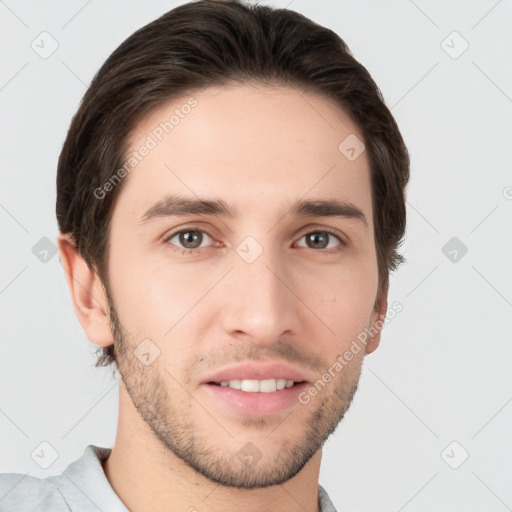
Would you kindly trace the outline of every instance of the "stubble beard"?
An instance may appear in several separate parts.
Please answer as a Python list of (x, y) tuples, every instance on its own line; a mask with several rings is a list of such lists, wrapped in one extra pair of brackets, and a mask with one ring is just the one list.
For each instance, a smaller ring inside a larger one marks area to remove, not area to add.
[[(285, 439), (278, 450), (268, 450), (259, 442), (254, 444), (261, 453), (261, 457), (256, 464), (244, 464), (237, 453), (251, 438), (238, 441), (227, 433), (225, 442), (234, 449), (222, 449), (218, 440), (212, 439), (211, 432), (218, 424), (227, 423), (221, 418), (215, 418), (215, 412), (211, 407), (203, 408), (205, 404), (196, 408), (203, 417), (206, 428), (202, 432), (194, 420), (194, 413), (188, 413), (190, 401), (196, 402), (164, 367), (158, 364), (144, 366), (133, 353), (136, 345), (124, 331), (114, 306), (109, 298), (111, 327), (115, 342), (114, 351), (118, 371), (129, 396), (142, 419), (167, 451), (180, 459), (199, 474), (222, 486), (246, 489), (253, 489), (282, 484), (297, 475), (337, 428), (351, 404), (358, 387), (360, 368), (355, 377), (348, 373), (349, 382), (345, 382), (340, 374), (338, 381), (333, 381), (306, 405), (297, 402), (295, 408), (306, 407), (310, 409), (309, 417), (300, 424), (305, 426), (296, 440)], [(271, 433), (274, 439), (280, 427), (271, 427), (272, 419), (240, 417), (240, 424), (252, 429), (276, 429)], [(169, 396), (170, 387), (182, 397)], [(295, 416), (292, 412), (283, 424)]]

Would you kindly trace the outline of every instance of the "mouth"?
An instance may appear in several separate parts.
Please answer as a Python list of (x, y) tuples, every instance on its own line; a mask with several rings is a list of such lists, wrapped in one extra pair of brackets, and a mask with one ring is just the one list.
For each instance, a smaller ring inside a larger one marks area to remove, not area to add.
[[(216, 411), (223, 412), (237, 419), (241, 416), (250, 417), (270, 417), (278, 415), (300, 404), (299, 395), (307, 390), (309, 383), (304, 381), (297, 382), (283, 379), (249, 380), (243, 379), (217, 382), (213, 381), (201, 384), (208, 395), (206, 403), (210, 403), (214, 406)], [(285, 386), (281, 387), (284, 381)]]
[(284, 389), (296, 383), (312, 381), (314, 377), (299, 369), (284, 363), (277, 361), (267, 361), (263, 363), (244, 362), (224, 368), (204, 378), (201, 384), (209, 384), (241, 390), (248, 392), (271, 392)]
[(280, 361), (268, 361), (259, 363), (247, 362), (224, 368), (205, 378), (201, 383), (201, 387), (208, 395), (208, 400), (229, 415), (258, 417), (276, 415), (290, 408), (299, 404), (299, 396), (310, 384), (314, 380), (314, 376)]
[(249, 379), (237, 379), (206, 382), (210, 385), (237, 390), (248, 393), (271, 393), (290, 388), (297, 385), (305, 383), (306, 381), (297, 381), (281, 378), (272, 378), (263, 380)]

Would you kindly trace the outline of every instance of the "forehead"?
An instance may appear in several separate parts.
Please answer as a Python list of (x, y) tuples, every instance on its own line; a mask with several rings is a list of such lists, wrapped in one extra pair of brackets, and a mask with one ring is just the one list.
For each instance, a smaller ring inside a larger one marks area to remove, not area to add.
[(222, 198), (239, 211), (250, 207), (273, 206), (283, 208), (301, 198), (336, 198), (357, 202), (371, 220), (371, 192), (369, 164), (365, 150), (356, 158), (347, 158), (345, 141), (356, 141), (358, 153), (362, 146), (363, 136), (350, 118), (333, 100), (287, 87), (274, 87), (257, 84), (245, 84), (211, 88), (177, 98), (158, 108), (142, 120), (129, 136), (130, 148), (126, 155), (127, 169), (126, 182), (118, 202), (120, 208), (127, 205), (133, 215), (139, 214), (164, 195), (175, 193), (211, 198)]

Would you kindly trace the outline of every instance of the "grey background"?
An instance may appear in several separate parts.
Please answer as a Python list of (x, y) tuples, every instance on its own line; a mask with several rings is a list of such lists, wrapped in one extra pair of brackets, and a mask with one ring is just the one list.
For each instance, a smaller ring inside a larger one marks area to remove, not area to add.
[[(403, 249), (408, 261), (392, 278), (389, 301), (399, 301), (404, 308), (385, 328), (380, 348), (365, 360), (359, 391), (347, 416), (325, 445), (320, 480), (339, 510), (382, 511), (512, 511), (512, 469), (511, 444), (512, 408), (510, 323), (512, 303), (511, 276), (511, 209), (512, 71), (510, 63), (512, 7), (511, 1), (445, 2), (395, 0), (383, 2), (285, 0), (271, 4), (296, 10), (337, 32), (376, 80), (402, 131), (412, 159), (412, 177), (408, 195), (408, 231)], [(58, 256), (45, 252), (57, 238), (57, 225), (54, 212), (56, 163), (69, 123), (91, 78), (110, 53), (136, 29), (183, 1), (17, 1), (0, 1), (1, 45), (0, 107), (2, 116), (0, 212), (2, 243), (0, 277), (1, 338), (0, 351), (0, 470), (42, 476), (58, 474), (90, 444), (112, 447), (117, 423), (117, 377), (108, 369), (94, 369), (96, 347), (89, 343), (76, 320)], [(50, 444), (58, 455), (46, 470), (30, 455), (40, 450), (42, 441)], [(53, 38), (59, 47), (44, 59), (30, 45), (49, 52)]]

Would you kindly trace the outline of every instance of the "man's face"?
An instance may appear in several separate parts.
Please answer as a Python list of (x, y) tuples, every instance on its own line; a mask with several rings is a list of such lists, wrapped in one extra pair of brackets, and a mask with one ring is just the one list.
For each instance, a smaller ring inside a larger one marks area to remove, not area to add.
[[(379, 317), (374, 307), (379, 286), (373, 224), (369, 162), (365, 152), (352, 162), (337, 148), (350, 133), (363, 137), (347, 116), (329, 100), (284, 88), (242, 85), (211, 89), (191, 95), (197, 102), (159, 141), (153, 131), (187, 102), (187, 96), (153, 112), (130, 136), (131, 153), (147, 143), (149, 135), (156, 144), (128, 175), (113, 212), (109, 261), (109, 285), (117, 319), (116, 346), (120, 376), (139, 415), (124, 420), (148, 425), (163, 445), (203, 475), (221, 484), (250, 488), (282, 483), (299, 472), (335, 429), (349, 405), (356, 388), (364, 355), (376, 346), (363, 346), (341, 369), (333, 370), (355, 339)], [(172, 195), (195, 201), (222, 201), (234, 215), (221, 215), (210, 212), (165, 215), (165, 208), (154, 209), (145, 221), (141, 220), (154, 204)], [(312, 208), (297, 212), (292, 206), (304, 201), (337, 201), (345, 204), (342, 214), (334, 216)], [(237, 389), (217, 383), (224, 380), (269, 381), (259, 385), (268, 392), (247, 391), (255, 382), (230, 383)], [(286, 376), (305, 383), (271, 392)], [(311, 387), (331, 368), (331, 379), (312, 396)]]

